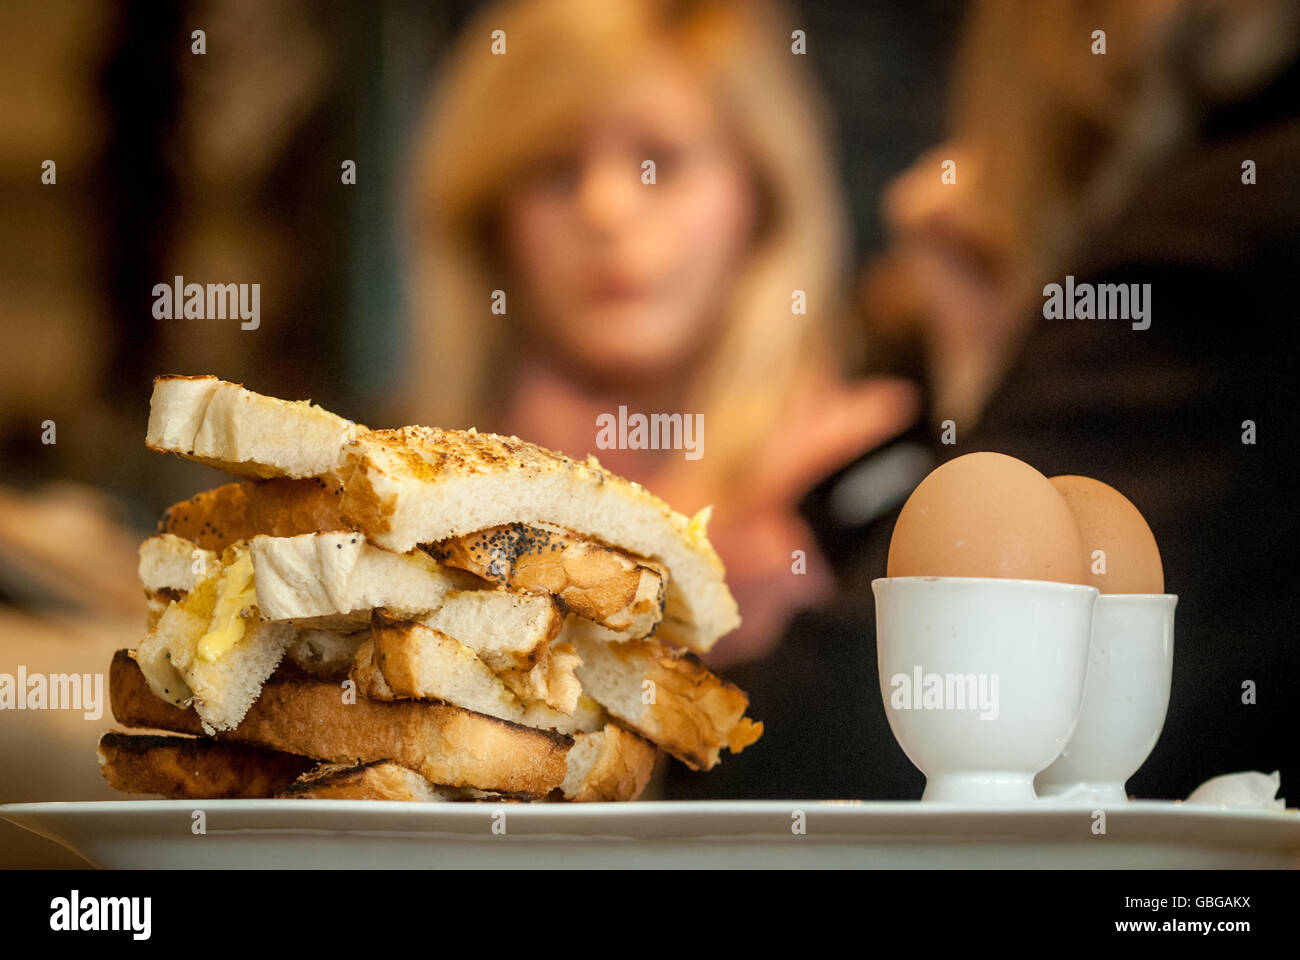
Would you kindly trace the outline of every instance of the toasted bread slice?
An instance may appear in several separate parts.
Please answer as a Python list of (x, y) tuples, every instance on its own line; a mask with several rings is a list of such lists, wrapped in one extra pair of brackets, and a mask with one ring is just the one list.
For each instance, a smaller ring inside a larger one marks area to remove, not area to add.
[(579, 802), (602, 801), (629, 801), (638, 799), (650, 780), (658, 753), (654, 745), (611, 722), (596, 732), (576, 734), (574, 747), (569, 752), (567, 770), (561, 791), (565, 799)]
[(506, 686), (524, 701), (542, 703), (563, 714), (572, 715), (581, 694), (581, 685), (576, 676), (576, 670), (581, 661), (572, 644), (558, 642), (551, 645), (533, 667), (527, 670), (510, 670), (501, 672), (499, 676)]
[[(522, 726), (446, 704), (411, 701), (379, 702), (353, 696), (351, 690), (328, 682), (273, 676), (236, 729), (219, 734), (219, 741), (250, 744), (336, 763), (390, 760), (416, 771), (433, 783), (512, 793), (544, 794), (562, 784), (571, 737), (557, 732)], [(191, 710), (178, 708), (155, 697), (137, 666), (126, 650), (116, 653), (110, 673), (110, 696), (114, 717), (124, 726), (197, 733), (201, 722)]]
[(124, 726), (198, 735), (203, 735), (202, 721), (192, 708), (180, 706), (159, 698), (153, 692), (143, 670), (137, 661), (138, 651), (118, 650), (111, 661), (109, 679), (110, 703), (115, 719)]
[(612, 715), (695, 770), (716, 766), (722, 746), (738, 753), (761, 736), (763, 725), (744, 717), (749, 698), (738, 688), (709, 671), (695, 656), (650, 639), (612, 643), (594, 639), (584, 631), (565, 628), (560, 637), (573, 643), (583, 661), (576, 671), (584, 692), (607, 709)]
[(425, 625), (452, 636), (470, 648), (494, 671), (532, 669), (564, 626), (565, 616), (562, 606), (551, 596), (486, 589), (449, 591), (438, 607), (418, 619)]
[[(541, 798), (530, 794), (504, 794), (464, 787), (450, 787), (431, 784), (417, 773), (390, 760), (353, 764), (320, 764), (277, 793), (277, 797), (312, 799), (352, 799), (418, 802), (525, 802)], [(566, 776), (557, 793), (566, 800), (580, 802), (636, 800), (647, 786), (659, 753), (655, 746), (612, 723), (596, 732), (578, 734), (568, 756)]]
[(330, 472), (339, 464), (343, 447), (366, 429), (306, 401), (291, 402), (260, 395), (212, 376), (163, 376), (155, 379), (145, 445), (154, 451), (171, 453), (241, 476), (312, 478)]
[(162, 615), (173, 601), (182, 601), (187, 593), (218, 564), (218, 554), (199, 547), (191, 541), (169, 534), (147, 538), (139, 547), (138, 575), (145, 589), (147, 605), (147, 630), (153, 631)]
[(98, 751), (101, 773), (114, 789), (127, 793), (160, 795), (171, 799), (268, 798), (287, 787), (316, 764), (310, 759), (276, 751), (206, 739), (176, 736), (130, 735), (111, 732), (101, 736)]
[[(246, 554), (233, 547), (204, 580), (181, 600), (170, 603), (136, 653), (138, 662), (156, 696), (178, 706), (192, 703), (207, 733), (234, 728), (258, 694), (263, 682), (277, 668), (295, 631), (288, 623), (274, 623), (261, 619), (254, 605), (237, 612), (222, 613), (224, 573), (246, 560)], [(204, 637), (226, 616), (232, 614), (228, 628), (240, 635), (228, 648), (205, 646)]]
[(147, 539), (140, 544), (138, 571), (139, 578), (147, 593), (160, 593), (166, 591), (187, 592), (208, 575), (208, 570), (218, 564), (218, 553), (199, 547), (196, 543), (167, 532)]
[(466, 645), (444, 633), (420, 623), (396, 618), (381, 610), (374, 611), (370, 641), (361, 645), (350, 675), (362, 695), (375, 700), (415, 699), (438, 700), (491, 716), (529, 726), (572, 732), (572, 718), (534, 699), (519, 696)]
[(265, 619), (346, 631), (363, 627), (369, 621), (371, 609), (382, 607), (413, 616), (437, 608), (449, 592), (476, 581), (461, 572), (445, 568), (421, 551), (400, 555), (371, 545), (362, 534), (351, 532), (305, 534), (282, 538), (259, 536), (249, 542), (259, 610)]
[(629, 639), (650, 635), (662, 618), (668, 571), (661, 565), (553, 526), (513, 523), (450, 539), (425, 548), (447, 565), (459, 567), (507, 588), (553, 594), (563, 601), (571, 613), (625, 634)]
[(365, 533), (376, 544), (398, 552), (512, 523), (558, 526), (663, 564), (669, 571), (664, 617), (656, 634), (663, 639), (702, 652), (740, 623), (736, 604), (725, 583), (723, 565), (706, 537), (707, 510), (688, 520), (641, 487), (613, 475), (592, 458), (579, 462), (512, 437), (419, 427), (363, 433), (348, 449), (348, 464), (341, 509), (345, 520)]
[(436, 699), (497, 718), (518, 722), (524, 716), (525, 706), (477, 656), (470, 648), (442, 632), (413, 621), (398, 619), (378, 609), (373, 615), (370, 641), (360, 648), (351, 676), (362, 694), (373, 699)]
[(261, 535), (283, 537), (325, 531), (341, 531), (349, 528), (339, 512), (343, 484), (337, 477), (328, 477), (234, 482), (198, 494), (167, 509), (159, 523), (159, 533), (170, 533), (193, 542), (199, 547), (219, 553), (234, 543)]
[(276, 796), (283, 798), (310, 799), (349, 799), (421, 802), (519, 802), (536, 798), (529, 794), (503, 794), (463, 787), (450, 787), (431, 784), (416, 772), (390, 761), (374, 761), (354, 764), (321, 764), (281, 790)]

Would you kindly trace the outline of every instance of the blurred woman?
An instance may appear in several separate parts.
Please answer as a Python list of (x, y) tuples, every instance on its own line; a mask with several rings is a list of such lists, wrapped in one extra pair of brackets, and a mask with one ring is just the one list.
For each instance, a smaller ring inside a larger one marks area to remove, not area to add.
[[(732, 0), (592, 2), (588, 0), (543, 0), (490, 7), (467, 27), (433, 106), (415, 178), (415, 344), (411, 367), (412, 417), (515, 434), (580, 458), (592, 452), (610, 469), (644, 483), (683, 513), (715, 505), (709, 533), (725, 563), (746, 624), (710, 655), (715, 665), (759, 655), (794, 606), (814, 601), (828, 582), (824, 563), (793, 505), (815, 479), (888, 436), (914, 415), (912, 392), (899, 380), (846, 385), (840, 374), (858, 347), (840, 321), (845, 219), (825, 143), (821, 111), (791, 49), (791, 23), (766, 4)], [(703, 415), (703, 443), (696, 451), (599, 449), (597, 417), (630, 413)]]

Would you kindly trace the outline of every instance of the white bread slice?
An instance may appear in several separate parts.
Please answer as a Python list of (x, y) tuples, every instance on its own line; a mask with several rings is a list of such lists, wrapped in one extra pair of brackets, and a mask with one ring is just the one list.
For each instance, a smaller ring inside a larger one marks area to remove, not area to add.
[(736, 754), (761, 736), (763, 725), (744, 717), (749, 700), (740, 689), (712, 673), (695, 656), (650, 639), (611, 643), (595, 640), (578, 632), (570, 633), (567, 626), (560, 637), (573, 643), (583, 661), (576, 671), (584, 693), (605, 707), (612, 715), (695, 770), (716, 766), (722, 746)]
[(657, 636), (702, 652), (740, 623), (736, 604), (725, 583), (723, 566), (706, 535), (708, 509), (688, 520), (640, 486), (615, 476), (590, 457), (583, 463), (512, 437), (420, 427), (362, 433), (348, 449), (341, 509), (345, 519), (379, 545), (397, 552), (512, 523), (557, 525), (665, 565), (669, 572), (664, 615)]
[(437, 607), (419, 619), (424, 624), (451, 636), (468, 646), (494, 671), (529, 669), (535, 665), (566, 622), (563, 609), (551, 596), (486, 589), (449, 591)]
[(265, 619), (277, 621), (293, 620), (300, 626), (316, 626), (334, 629), (358, 628), (368, 622), (371, 609), (383, 606), (404, 614), (419, 614), (438, 607), (448, 592), (466, 585), (467, 574), (445, 568), (421, 551), (401, 555), (373, 546), (358, 532), (304, 534), (292, 537), (257, 536), (248, 545), (254, 568), (258, 605)]
[[(261, 620), (254, 607), (245, 621), (243, 637), (215, 660), (208, 660), (198, 655), (198, 644), (213, 622), (222, 565), (216, 565), (211, 576), (197, 585), (183, 600), (171, 602), (137, 652), (137, 660), (156, 696), (178, 706), (192, 703), (207, 733), (234, 728), (240, 721), (279, 662), (294, 633), (292, 625)], [(238, 554), (237, 547), (230, 552), (232, 557)]]
[(145, 444), (154, 451), (172, 453), (237, 475), (256, 477), (313, 477), (330, 472), (338, 465), (342, 447), (366, 429), (306, 401), (291, 402), (263, 396), (212, 376), (162, 376), (155, 379)]
[(186, 592), (192, 589), (198, 580), (208, 575), (207, 571), (217, 565), (218, 556), (215, 552), (198, 547), (195, 543), (169, 533), (165, 533), (147, 539), (140, 544), (138, 574), (142, 584), (147, 592), (175, 591)]
[(512, 670), (502, 671), (499, 676), (503, 683), (524, 701), (541, 702), (565, 715), (572, 715), (581, 694), (581, 685), (576, 676), (576, 670), (582, 661), (571, 643), (558, 642), (551, 645), (533, 667), (527, 670)]
[(530, 794), (508, 795), (468, 788), (434, 785), (414, 771), (390, 761), (372, 761), (365, 764), (324, 763), (303, 774), (276, 794), (276, 798), (313, 799), (353, 799), (410, 802), (516, 802), (531, 798)]
[(609, 801), (629, 801), (638, 799), (650, 780), (658, 753), (654, 745), (611, 722), (596, 732), (576, 734), (574, 746), (568, 752), (566, 774), (560, 789), (566, 800), (578, 802)]
[(524, 714), (524, 705), (470, 649), (450, 636), (421, 624), (388, 616), (382, 611), (375, 611), (370, 639), (360, 647), (351, 675), (362, 695), (377, 699), (436, 699), (505, 720), (518, 722)]
[(668, 571), (661, 565), (551, 525), (513, 523), (426, 546), (426, 550), (446, 564), (464, 569), (504, 587), (555, 595), (561, 599), (571, 613), (625, 634), (630, 639), (650, 634), (662, 618)]
[(350, 676), (363, 696), (376, 700), (414, 699), (437, 700), (497, 718), (536, 727), (571, 732), (575, 726), (572, 718), (541, 703), (522, 700), (476, 656), (473, 650), (448, 635), (420, 623), (396, 618), (381, 610), (374, 611), (370, 639), (360, 646)]
[[(353, 696), (336, 683), (272, 676), (240, 724), (233, 730), (219, 735), (220, 741), (245, 743), (334, 763), (348, 763), (390, 760), (416, 771), (433, 783), (509, 793), (545, 794), (561, 785), (566, 772), (565, 757), (573, 738), (556, 732), (517, 725), (444, 704), (415, 701), (380, 702)], [(111, 665), (109, 687), (113, 716), (123, 725), (197, 734), (202, 727), (193, 711), (176, 707), (155, 697), (128, 651), (117, 651)]]

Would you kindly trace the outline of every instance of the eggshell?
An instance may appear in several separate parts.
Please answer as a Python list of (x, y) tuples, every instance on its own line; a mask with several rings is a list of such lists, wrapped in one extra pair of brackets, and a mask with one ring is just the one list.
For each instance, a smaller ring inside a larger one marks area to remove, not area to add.
[(1051, 482), (1064, 498), (1074, 515), (1082, 538), (1087, 582), (1105, 594), (1160, 594), (1165, 591), (1162, 562), (1154, 536), (1143, 516), (1129, 500), (1109, 485), (1087, 477), (1067, 475), (1052, 478)]
[(1043, 474), (1019, 459), (992, 452), (979, 452), (958, 457), (938, 467), (917, 486), (903, 507), (892, 536), (887, 567), (888, 577), (928, 576), (1004, 578), (1086, 583), (1086, 569), (1080, 534), (1073, 515), (1063, 497)]

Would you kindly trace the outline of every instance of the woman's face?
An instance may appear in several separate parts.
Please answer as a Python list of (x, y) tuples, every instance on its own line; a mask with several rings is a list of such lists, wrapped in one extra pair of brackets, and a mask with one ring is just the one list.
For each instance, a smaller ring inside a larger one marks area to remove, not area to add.
[[(664, 66), (649, 71), (610, 97), (570, 139), (535, 165), (506, 199), (502, 235), (509, 263), (523, 291), (531, 331), (589, 377), (622, 379), (672, 375), (714, 334), (721, 307), (753, 228), (755, 200), (744, 162), (703, 89), (683, 69)], [(644, 161), (654, 160), (654, 183), (644, 183)]]

